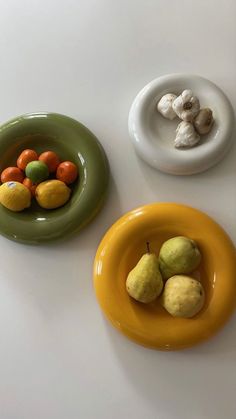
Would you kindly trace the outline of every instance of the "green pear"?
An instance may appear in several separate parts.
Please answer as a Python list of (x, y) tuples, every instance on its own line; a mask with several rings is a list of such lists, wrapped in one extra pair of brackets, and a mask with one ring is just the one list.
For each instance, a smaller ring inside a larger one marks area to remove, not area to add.
[(159, 259), (159, 267), (161, 272), (164, 279), (167, 279), (174, 275), (179, 274), (186, 274), (190, 273), (197, 268), (200, 263), (201, 259), (201, 255), (199, 250), (195, 241), (183, 236), (178, 236), (165, 241), (160, 250)]
[(159, 266), (158, 259), (156, 255), (152, 253), (145, 253), (141, 258), (135, 267), (131, 271), (128, 276), (126, 282), (126, 288), (129, 295), (136, 300), (143, 303), (148, 303), (153, 301), (159, 296), (161, 292), (163, 287), (163, 283), (161, 274), (159, 270)]

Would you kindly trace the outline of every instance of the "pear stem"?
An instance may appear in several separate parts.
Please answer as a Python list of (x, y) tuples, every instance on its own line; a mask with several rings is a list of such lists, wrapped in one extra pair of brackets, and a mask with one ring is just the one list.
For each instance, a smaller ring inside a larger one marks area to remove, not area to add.
[(146, 242), (147, 250), (150, 255), (150, 246), (149, 242)]

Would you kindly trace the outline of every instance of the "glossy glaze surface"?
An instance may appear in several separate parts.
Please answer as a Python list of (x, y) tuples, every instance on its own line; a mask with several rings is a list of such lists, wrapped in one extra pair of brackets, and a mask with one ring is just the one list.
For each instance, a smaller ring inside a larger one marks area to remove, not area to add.
[(27, 114), (9, 121), (0, 127), (0, 171), (10, 165), (15, 165), (20, 152), (27, 148), (32, 148), (39, 153), (49, 150), (55, 151), (62, 161), (67, 160), (73, 161), (79, 169), (79, 180), (72, 185), (72, 198), (62, 207), (55, 210), (44, 210), (33, 201), (30, 208), (19, 213), (11, 212), (0, 205), (0, 233), (10, 239), (30, 244), (36, 244), (64, 238), (68, 235), (77, 232), (93, 218), (102, 206), (107, 190), (109, 178), (109, 168), (106, 156), (102, 147), (94, 135), (84, 126), (74, 119), (59, 114), (43, 113)]
[[(235, 278), (236, 266), (235, 249), (231, 241), (221, 227), (205, 214), (195, 209), (183, 205), (168, 203), (159, 203), (144, 206), (136, 209), (126, 214), (115, 223), (105, 235), (97, 251), (94, 266), (94, 284), (97, 298), (102, 309), (107, 317), (117, 329), (131, 339), (144, 346), (164, 350), (175, 350), (190, 347), (210, 337), (222, 327), (231, 314), (235, 306), (236, 282)], [(163, 309), (158, 299), (153, 303), (146, 305), (137, 302), (128, 296), (125, 287), (126, 276), (146, 251), (146, 241), (150, 242), (151, 250), (158, 254), (160, 247), (164, 241), (178, 235), (184, 235), (197, 241), (202, 255), (202, 262), (198, 270), (193, 273), (193, 277), (200, 278), (206, 293), (205, 305), (199, 314), (192, 319), (174, 318)]]
[[(234, 119), (234, 115), (232, 107), (228, 99), (222, 90), (212, 82), (202, 77), (194, 75), (181, 73), (162, 76), (148, 83), (138, 94), (134, 100), (129, 113), (129, 133), (135, 148), (140, 157), (144, 160), (151, 166), (164, 172), (179, 175), (189, 175), (201, 172), (206, 170), (220, 161), (225, 155), (229, 149), (233, 141)], [(181, 120), (177, 117), (171, 121), (163, 117), (156, 109), (157, 104), (163, 95), (167, 93), (172, 93), (179, 95), (184, 89), (191, 89), (195, 95), (199, 98), (201, 108), (207, 107), (211, 108), (213, 112), (214, 122), (213, 126), (209, 134), (202, 136), (198, 145), (187, 149), (176, 149), (174, 146), (174, 139), (176, 135), (176, 129)]]

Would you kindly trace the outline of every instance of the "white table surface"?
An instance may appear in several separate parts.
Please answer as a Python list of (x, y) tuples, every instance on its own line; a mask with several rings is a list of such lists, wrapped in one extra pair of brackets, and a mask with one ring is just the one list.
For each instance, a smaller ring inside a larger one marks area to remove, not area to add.
[(123, 213), (140, 205), (156, 201), (175, 201), (191, 205), (206, 212), (222, 225), (236, 243), (235, 146), (220, 164), (205, 173), (189, 177), (176, 177), (155, 171), (137, 158), (128, 137), (127, 122), (128, 111), (135, 95), (146, 83), (160, 75), (173, 72), (189, 72), (201, 75), (215, 82), (224, 90), (236, 109), (235, 81), (236, 57), (235, 41), (236, 35), (236, 4), (234, 0), (171, 0), (58, 0), (1, 0), (0, 27), (0, 123), (25, 112), (45, 110), (67, 114), (84, 123), (98, 136), (106, 151), (110, 162), (112, 177), (109, 197), (103, 210), (95, 220), (76, 237), (62, 244), (36, 247), (20, 245), (0, 236), (0, 419), (7, 419), (232, 419), (236, 418), (235, 373), (236, 351), (236, 315), (219, 335), (207, 343), (193, 349), (175, 353), (166, 353), (145, 349), (129, 341), (112, 328), (103, 317), (95, 298), (92, 281), (92, 267), (96, 248), (106, 230)]

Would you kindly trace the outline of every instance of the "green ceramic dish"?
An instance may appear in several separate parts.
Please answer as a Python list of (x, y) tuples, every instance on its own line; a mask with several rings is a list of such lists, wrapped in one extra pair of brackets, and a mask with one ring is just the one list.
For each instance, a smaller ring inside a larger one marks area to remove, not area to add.
[(0, 171), (9, 166), (15, 166), (17, 157), (25, 148), (31, 148), (40, 153), (47, 150), (56, 151), (62, 161), (67, 160), (73, 161), (79, 167), (80, 179), (74, 183), (72, 196), (68, 203), (59, 209), (51, 210), (45, 210), (33, 202), (30, 208), (19, 213), (12, 212), (0, 205), (0, 233), (10, 239), (29, 244), (36, 244), (61, 239), (70, 234), (77, 232), (93, 218), (102, 206), (107, 190), (109, 178), (109, 165), (104, 150), (94, 135), (84, 126), (74, 119), (58, 114), (41, 112), (23, 115), (8, 122), (0, 127)]

